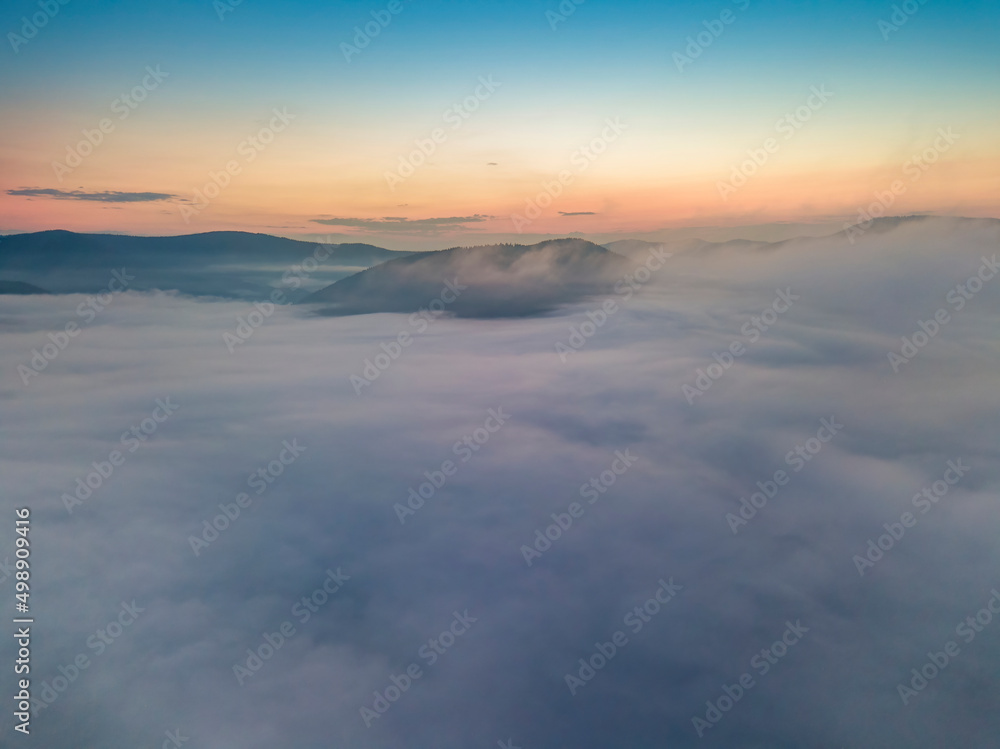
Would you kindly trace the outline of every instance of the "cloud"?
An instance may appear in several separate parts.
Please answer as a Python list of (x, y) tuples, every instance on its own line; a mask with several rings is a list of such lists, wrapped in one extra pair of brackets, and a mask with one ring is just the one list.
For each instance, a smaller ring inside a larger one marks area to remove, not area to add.
[(463, 228), (470, 224), (480, 223), (494, 218), (493, 216), (476, 214), (471, 216), (421, 219), (411, 219), (403, 217), (386, 217), (373, 219), (355, 218), (341, 218), (313, 219), (314, 223), (335, 226), (359, 228), (367, 232), (394, 232), (435, 234), (447, 230)]
[[(266, 318), (250, 304), (134, 291), (119, 295), (24, 387), (17, 370), (75, 320), (88, 297), (0, 297), (0, 432), (6, 508), (31, 507), (32, 692), (59, 678), (59, 698), (31, 724), (39, 747), (157, 746), (178, 727), (193, 748), (490, 746), (501, 739), (522, 747), (889, 746), (991, 746), (1000, 728), (997, 617), (968, 643), (955, 626), (984, 607), (996, 579), (996, 501), (1000, 472), (996, 418), (1000, 275), (958, 310), (945, 298), (997, 250), (997, 225), (930, 222), (867, 234), (852, 246), (842, 237), (784, 244), (764, 253), (737, 248), (675, 256), (663, 272), (608, 314), (593, 300), (544, 317), (498, 321), (438, 317), (421, 329), (402, 313), (319, 319), (279, 306)], [(911, 499), (958, 458), (973, 468), (860, 578), (852, 559), (914, 507)], [(897, 375), (885, 356), (946, 307), (953, 317)], [(896, 689), (951, 639), (961, 650), (904, 708)], [(60, 498), (118, 449), (127, 457), (70, 516)], [(700, 740), (691, 723), (746, 673), (755, 683)], [(791, 476), (734, 536), (726, 519), (781, 468)], [(181, 407), (132, 453), (120, 441), (167, 396)], [(798, 620), (810, 631), (764, 673), (750, 663)], [(626, 638), (573, 697), (564, 681), (619, 632)], [(304, 621), (293, 610), (338, 567), (351, 578)], [(147, 610), (98, 654), (99, 635), (132, 599)], [(786, 286), (801, 298), (774, 323), (760, 314)], [(262, 322), (231, 355), (221, 338), (243, 319)], [(367, 729), (358, 712), (390, 687), (391, 705)], [(649, 598), (669, 578), (684, 588), (652, 617)], [(680, 388), (711, 367), (711, 386), (690, 406)], [(479, 621), (458, 638), (440, 634), (465, 610)], [(248, 662), (248, 648), (265, 654), (241, 687), (232, 668)], [(812, 454), (822, 418), (845, 426)], [(510, 414), (509, 422), (483, 440), (489, 408)], [(188, 538), (208, 532), (223, 527), (209, 547), (194, 557)], [(285, 439), (307, 449), (290, 465), (276, 463)], [(564, 364), (554, 348), (575, 332), (583, 342)], [(370, 365), (378, 374), (359, 397), (350, 382)], [(271, 464), (272, 480), (259, 495), (247, 479)], [(624, 449), (638, 460), (619, 476), (608, 467)], [(747, 348), (726, 370), (718, 360), (734, 340)], [(785, 457), (798, 446), (811, 456), (797, 473)], [(420, 508), (401, 526), (394, 505), (411, 501)], [(79, 653), (90, 662), (71, 682), (64, 675)], [(0, 660), (15, 662), (15, 642), (0, 640)], [(549, 547), (527, 567), (521, 546)], [(743, 329), (755, 319), (768, 329), (752, 342)], [(400, 689), (411, 662), (422, 674)], [(10, 712), (0, 718), (4, 736), (12, 730)], [(277, 638), (287, 620), (295, 634)]]
[(27, 189), (7, 190), (9, 195), (33, 197), (44, 197), (63, 200), (73, 200), (114, 203), (152, 202), (177, 198), (177, 195), (152, 192), (124, 192), (116, 191), (86, 192), (79, 190), (68, 191), (49, 188), (25, 188)]
[(573, 216), (594, 215), (598, 215), (594, 212), (585, 211), (577, 212), (569, 212), (559, 211), (558, 213), (563, 216)]

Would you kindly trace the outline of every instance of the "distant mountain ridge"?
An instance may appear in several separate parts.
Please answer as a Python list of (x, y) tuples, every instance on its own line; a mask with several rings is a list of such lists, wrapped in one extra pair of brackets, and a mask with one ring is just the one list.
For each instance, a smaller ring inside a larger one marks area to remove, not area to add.
[[(601, 291), (608, 275), (629, 270), (616, 261), (641, 262), (655, 249), (674, 256), (772, 252), (787, 246), (792, 240), (767, 241), (743, 239), (721, 241), (687, 238), (660, 242), (637, 239), (613, 240), (602, 246), (579, 238), (550, 239), (533, 245), (502, 244), (424, 252), (394, 251), (364, 243), (322, 244), (257, 233), (222, 231), (167, 237), (144, 237), (114, 234), (84, 234), (60, 230), (0, 236), (0, 278), (15, 284), (8, 293), (94, 293), (106, 288), (112, 270), (126, 269), (133, 277), (129, 290), (176, 290), (183, 293), (252, 300), (269, 298), (274, 289), (282, 289), (285, 299), (326, 305), (323, 314), (356, 314), (381, 311), (404, 311), (420, 301), (410, 295), (425, 296), (448, 273), (471, 274), (476, 289), (453, 307), (455, 314), (487, 315), (535, 314)], [(910, 215), (881, 217), (825, 236), (860, 245), (882, 233), (906, 226), (918, 231), (924, 222), (998, 226), (998, 219)], [(819, 240), (823, 237), (809, 236), (802, 240)]]
[(31, 284), (15, 281), (0, 280), (0, 294), (15, 295), (51, 294), (46, 290)]
[(902, 226), (918, 227), (925, 222), (932, 222), (936, 224), (949, 223), (955, 226), (979, 224), (986, 226), (1000, 224), (1000, 219), (988, 218), (974, 218), (954, 216), (914, 215), (881, 216), (861, 223), (850, 221), (844, 223), (845, 228), (824, 234), (804, 234), (782, 239), (768, 240), (741, 238), (714, 240), (698, 238), (669, 239), (662, 241), (653, 241), (641, 239), (626, 239), (603, 242), (603, 246), (613, 251), (633, 258), (643, 256), (653, 247), (661, 247), (675, 255), (690, 253), (725, 251), (770, 251), (796, 240), (816, 240), (833, 237), (849, 239), (891, 231)]
[[(281, 286), (283, 276), (288, 270), (295, 288), (315, 288), (386, 260), (411, 254), (360, 243), (326, 245), (260, 234), (241, 232), (216, 232), (164, 237), (147, 237), (105, 234), (81, 234), (60, 230), (11, 235), (0, 238), (0, 274), (10, 279), (43, 286), (57, 293), (93, 292), (105, 287), (111, 269), (124, 267), (135, 275), (133, 290), (174, 289), (187, 293), (243, 298), (263, 298), (276, 286)], [(314, 258), (305, 272), (291, 270), (309, 258)]]

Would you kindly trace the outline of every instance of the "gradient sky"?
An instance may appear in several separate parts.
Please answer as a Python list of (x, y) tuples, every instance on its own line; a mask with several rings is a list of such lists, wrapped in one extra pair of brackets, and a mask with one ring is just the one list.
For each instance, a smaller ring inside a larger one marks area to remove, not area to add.
[[(1000, 163), (999, 7), (995, 3), (926, 1), (894, 31), (878, 24), (894, 17), (891, 2), (792, 3), (751, 0), (676, 3), (585, 1), (552, 27), (559, 2), (400, 1), (398, 14), (348, 62), (342, 48), (375, 13), (386, 15), (389, 2), (306, 2), (178, 0), (143, 4), (70, 0), (31, 38), (22, 29), (26, 17), (44, 18), (44, 1), (13, 0), (3, 5), (0, 92), (0, 232), (51, 229), (166, 234), (228, 229), (368, 242), (401, 249), (539, 235), (654, 236), (666, 228), (785, 222), (843, 224), (899, 180), (903, 188), (884, 212), (997, 216)], [(445, 134), (430, 157), (392, 190), (385, 176), (438, 127)], [(57, 175), (54, 165), (105, 117), (114, 128), (71, 172)], [(718, 185), (771, 136), (778, 149), (724, 200)], [(563, 169), (573, 178), (519, 235), (513, 220)], [(733, 22), (681, 71), (673, 57), (726, 11)], [(789, 138), (775, 128), (779, 119), (807, 104), (813, 86), (833, 93)], [(270, 122), (277, 107), (295, 118), (248, 162), (245, 140)], [(142, 83), (148, 66), (168, 74), (123, 120), (117, 98)], [(456, 129), (443, 116), (491, 77), (499, 84)], [(925, 172), (905, 171), (908, 160), (933, 146), (948, 129), (956, 135)], [(205, 206), (196, 194), (233, 160), (241, 171)], [(606, 132), (609, 118), (625, 128), (592, 162), (579, 150)]]

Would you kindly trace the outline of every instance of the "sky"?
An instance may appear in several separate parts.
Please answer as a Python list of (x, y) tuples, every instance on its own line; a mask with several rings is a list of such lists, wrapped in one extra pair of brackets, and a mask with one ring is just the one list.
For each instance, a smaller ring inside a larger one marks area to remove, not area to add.
[(0, 10), (0, 118), (0, 232), (52, 230), (172, 235), (224, 229), (377, 244), (399, 250), (544, 236), (646, 237), (688, 227), (793, 224), (841, 226), (872, 206), (886, 215), (910, 213), (995, 216), (1000, 177), (998, 7), (990, 2), (846, 2), (569, 2), (308, 2), (173, 0), (159, 3), (10, 1)]

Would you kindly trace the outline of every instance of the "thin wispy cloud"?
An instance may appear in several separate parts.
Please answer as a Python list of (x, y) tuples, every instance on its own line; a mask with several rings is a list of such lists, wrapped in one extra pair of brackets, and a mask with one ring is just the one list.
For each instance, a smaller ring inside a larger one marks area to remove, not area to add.
[(482, 223), (495, 217), (487, 215), (476, 214), (471, 216), (416, 219), (411, 219), (404, 217), (386, 217), (369, 219), (363, 218), (334, 218), (314, 219), (313, 222), (325, 225), (357, 228), (366, 231), (377, 232), (438, 233), (442, 231), (468, 227), (469, 224)]
[(179, 197), (172, 194), (152, 192), (134, 192), (112, 191), (88, 192), (77, 190), (69, 191), (51, 188), (25, 188), (14, 190), (7, 190), (8, 195), (15, 196), (48, 198), (62, 200), (70, 200), (115, 203), (153, 202), (172, 199)]

